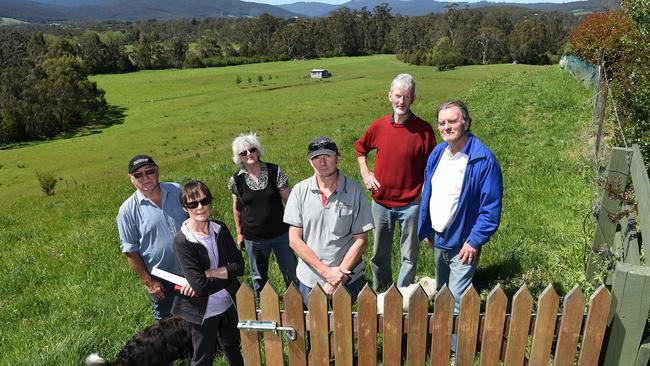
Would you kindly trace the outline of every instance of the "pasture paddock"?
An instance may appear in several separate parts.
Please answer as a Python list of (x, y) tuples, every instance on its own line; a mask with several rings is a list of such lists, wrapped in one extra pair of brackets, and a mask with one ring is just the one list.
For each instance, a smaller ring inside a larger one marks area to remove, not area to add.
[[(540, 293), (550, 282), (561, 297), (578, 283), (587, 295), (595, 290), (584, 278), (585, 237), (583, 233), (583, 217), (591, 210), (594, 189), (585, 131), (591, 116), (591, 95), (578, 82), (555, 66), (498, 65), (463, 67), (445, 73), (400, 63), (391, 55), (272, 63), (210, 69), (153, 71), (93, 77), (106, 92), (108, 102), (126, 114), (122, 122), (84, 135), (40, 142), (0, 151), (0, 247), (0, 365), (77, 365), (92, 351), (111, 359), (129, 338), (151, 324), (150, 305), (140, 283), (119, 251), (115, 215), (120, 203), (134, 191), (126, 177), (125, 164), (135, 152), (148, 151), (161, 165), (161, 180), (184, 182), (192, 178), (206, 181), (215, 195), (213, 213), (232, 229), (231, 200), (225, 184), (236, 168), (230, 159), (230, 144), (234, 135), (251, 130), (258, 131), (267, 152), (266, 160), (280, 164), (289, 174), (291, 185), (311, 175), (305, 154), (307, 140), (318, 134), (327, 134), (336, 140), (343, 154), (341, 169), (359, 181), (352, 145), (373, 119), (388, 112), (387, 91), (391, 79), (399, 72), (410, 72), (418, 82), (418, 99), (412, 107), (415, 113), (432, 122), (439, 101), (456, 96), (466, 100), (474, 119), (472, 130), (494, 151), (504, 171), (505, 201), (501, 227), (482, 253), (475, 284), (482, 300), (498, 282), (510, 298), (525, 281), (532, 294)], [(43, 196), (33, 171), (49, 171), (61, 177), (53, 197)], [(237, 86), (234, 78), (270, 74), (274, 80), (262, 86)], [(433, 274), (431, 250), (423, 249), (418, 264), (418, 278)], [(305, 79), (309, 69), (318, 67), (330, 69), (335, 76), (323, 82)], [(273, 284), (283, 281), (274, 263), (270, 275)]]

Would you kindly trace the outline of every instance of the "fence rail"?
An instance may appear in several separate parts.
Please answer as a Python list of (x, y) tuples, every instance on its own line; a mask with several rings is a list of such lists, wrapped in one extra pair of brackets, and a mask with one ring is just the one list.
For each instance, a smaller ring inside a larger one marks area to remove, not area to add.
[[(431, 304), (421, 287), (410, 296), (408, 312), (403, 312), (401, 292), (393, 286), (386, 295), (383, 315), (377, 313), (377, 296), (367, 285), (358, 297), (357, 312), (353, 312), (349, 293), (342, 286), (335, 292), (330, 302), (320, 287), (316, 286), (308, 298), (309, 311), (304, 311), (300, 292), (291, 285), (283, 297), (284, 310), (280, 310), (281, 298), (269, 283), (260, 294), (260, 312), (256, 309), (253, 291), (244, 283), (237, 294), (239, 321), (273, 321), (296, 330), (297, 338), (293, 342), (278, 334), (241, 331), (243, 355), (246, 365), (283, 365), (327, 365), (334, 359), (336, 365), (377, 365), (380, 358), (383, 366), (400, 365), (449, 365), (453, 333), (457, 336), (456, 365), (497, 365), (500, 360), (506, 365), (574, 365), (585, 366), (598, 364), (611, 304), (609, 291), (602, 285), (591, 296), (586, 312), (584, 294), (578, 286), (574, 287), (564, 298), (560, 309), (560, 298), (550, 284), (539, 296), (533, 313), (533, 297), (524, 284), (512, 298), (511, 312), (507, 313), (508, 298), (498, 284), (488, 295), (483, 314), (478, 293), (471, 286), (462, 297), (459, 315), (454, 316), (454, 298), (446, 287), (437, 293)], [(428, 312), (432, 304), (434, 312)]]

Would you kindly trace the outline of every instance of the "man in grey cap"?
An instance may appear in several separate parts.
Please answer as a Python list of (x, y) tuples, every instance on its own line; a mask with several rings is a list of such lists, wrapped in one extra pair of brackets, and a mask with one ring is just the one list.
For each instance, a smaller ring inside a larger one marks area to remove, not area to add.
[(284, 222), (290, 225), (289, 232), (290, 245), (299, 257), (296, 273), (304, 303), (307, 305), (308, 294), (315, 285), (319, 284), (327, 295), (331, 296), (339, 285), (345, 285), (354, 301), (365, 283), (363, 275), (364, 267), (362, 255), (367, 246), (368, 233), (374, 226), (370, 208), (364, 192), (358, 184), (347, 177), (337, 168), (340, 158), (337, 146), (331, 139), (322, 136), (314, 138), (309, 144), (307, 156), (315, 174), (311, 177), (296, 184), (290, 195), (285, 208)]
[(174, 236), (188, 216), (181, 206), (180, 201), (181, 186), (176, 183), (159, 183), (159, 168), (152, 158), (146, 155), (136, 155), (130, 161), (128, 167), (129, 178), (136, 190), (120, 207), (117, 217), (117, 223), (121, 245), (121, 250), (127, 257), (127, 261), (142, 281), (148, 292), (149, 297), (153, 304), (154, 318), (157, 321), (170, 317), (170, 312), (176, 293), (174, 289), (174, 284), (151, 276), (151, 270), (155, 267), (176, 274), (181, 274), (180, 268), (173, 253), (172, 245)]

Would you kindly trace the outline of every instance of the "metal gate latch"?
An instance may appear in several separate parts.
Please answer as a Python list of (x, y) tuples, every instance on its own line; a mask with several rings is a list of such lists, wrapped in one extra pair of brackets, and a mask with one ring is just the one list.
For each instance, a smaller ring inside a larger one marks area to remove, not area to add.
[(280, 331), (285, 331), (289, 340), (294, 341), (297, 339), (297, 333), (295, 329), (291, 327), (286, 327), (278, 326), (275, 321), (260, 321), (249, 320), (245, 321), (238, 321), (237, 328), (242, 330), (251, 331), (266, 332), (270, 331), (276, 334)]

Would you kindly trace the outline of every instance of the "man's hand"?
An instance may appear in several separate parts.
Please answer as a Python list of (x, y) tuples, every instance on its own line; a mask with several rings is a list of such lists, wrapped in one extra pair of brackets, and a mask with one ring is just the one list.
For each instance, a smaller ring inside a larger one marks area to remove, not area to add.
[(330, 283), (326, 282), (327, 283), (324, 283), (323, 287), (322, 287), (324, 291), (328, 298), (332, 298), (331, 297), (337, 288), (336, 286), (332, 286)]
[(157, 281), (152, 279), (152, 280), (144, 284), (147, 289), (148, 293), (158, 300), (164, 300), (165, 296), (162, 284), (161, 283)]
[(243, 235), (241, 234), (237, 234), (236, 242), (240, 250), (245, 250), (245, 239)]
[(374, 192), (375, 191), (379, 189), (380, 185), (378, 181), (375, 177), (373, 172), (369, 172), (367, 173), (362, 173), (362, 177), (366, 188)]
[(339, 284), (347, 282), (349, 279), (349, 274), (352, 273), (348, 270), (343, 269), (340, 267), (329, 267), (325, 275), (325, 279), (329, 285), (330, 283), (335, 289)]
[(469, 243), (465, 242), (459, 253), (459, 260), (461, 264), (469, 264), (471, 263), (477, 258), (478, 254), (478, 250), (472, 247)]
[(198, 294), (193, 290), (189, 284), (188, 282), (187, 284), (183, 285), (181, 289), (180, 288), (180, 293), (186, 296), (191, 297), (198, 297)]

